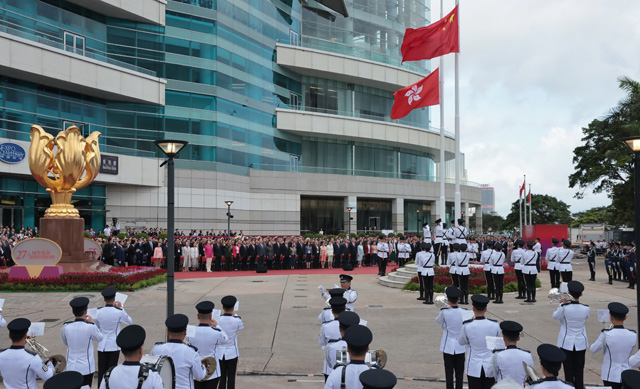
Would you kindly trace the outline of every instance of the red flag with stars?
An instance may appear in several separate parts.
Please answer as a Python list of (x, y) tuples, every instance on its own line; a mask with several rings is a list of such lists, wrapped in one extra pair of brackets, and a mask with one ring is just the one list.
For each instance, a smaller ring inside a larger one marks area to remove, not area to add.
[(450, 53), (459, 53), (458, 5), (451, 12), (442, 19), (428, 26), (415, 29), (408, 28), (406, 30), (401, 49), (403, 61), (409, 61), (426, 60), (441, 56)]
[(391, 119), (398, 119), (406, 116), (413, 110), (417, 108), (435, 105), (439, 104), (439, 69), (437, 69), (429, 75), (416, 83), (399, 90), (394, 93), (394, 104), (391, 113)]

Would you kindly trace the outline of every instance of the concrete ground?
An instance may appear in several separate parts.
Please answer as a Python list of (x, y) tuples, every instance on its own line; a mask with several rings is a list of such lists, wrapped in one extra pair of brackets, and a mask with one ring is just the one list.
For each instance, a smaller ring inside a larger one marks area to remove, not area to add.
[[(239, 310), (246, 328), (239, 333), (240, 358), (238, 388), (319, 388), (323, 386), (322, 366), (323, 354), (317, 342), (320, 326), (317, 317), (324, 304), (316, 287), (321, 284), (328, 288), (339, 281), (335, 275), (303, 275), (275, 276), (255, 275), (245, 277), (217, 278), (176, 281), (176, 312), (188, 315), (196, 323), (195, 303), (206, 299), (214, 301), (219, 308), (220, 298), (231, 293), (239, 298)], [(417, 294), (379, 286), (376, 275), (358, 275), (352, 284), (359, 294), (355, 310), (368, 324), (375, 336), (371, 348), (385, 350), (388, 355), (387, 368), (400, 378), (397, 388), (443, 388), (444, 370), (439, 346), (442, 330), (434, 321), (439, 311), (433, 306), (427, 306), (416, 300)], [(45, 336), (37, 339), (53, 353), (65, 354), (59, 333), (63, 322), (73, 319), (68, 303), (74, 296), (90, 297), (92, 307), (102, 306), (100, 293), (90, 293), (0, 293), (0, 298), (6, 298), (3, 315), (9, 320), (22, 316), (34, 321), (47, 321)], [(558, 304), (550, 304), (546, 296), (549, 289), (548, 272), (541, 275), (542, 285), (534, 305), (521, 303), (513, 294), (505, 295), (505, 305), (490, 304), (488, 317), (500, 320), (515, 320), (524, 325), (524, 335), (519, 346), (534, 353), (536, 371), (540, 372), (535, 351), (539, 343), (555, 343), (560, 325), (550, 317)], [(574, 265), (574, 279), (582, 281), (587, 286), (582, 301), (591, 306), (591, 317), (586, 324), (590, 342), (595, 341), (603, 325), (597, 321), (597, 309), (604, 309), (610, 301), (620, 301), (632, 309), (626, 324), (629, 328), (637, 329), (636, 293), (620, 281), (608, 286), (602, 261), (599, 257), (596, 282), (590, 282), (586, 262)], [(155, 343), (164, 340), (164, 331), (166, 285), (159, 285), (129, 294), (125, 308), (135, 322), (147, 330), (146, 351)], [(585, 378), (587, 385), (603, 384), (599, 377), (602, 355), (587, 352)], [(0, 348), (9, 347), (7, 329), (0, 329)]]

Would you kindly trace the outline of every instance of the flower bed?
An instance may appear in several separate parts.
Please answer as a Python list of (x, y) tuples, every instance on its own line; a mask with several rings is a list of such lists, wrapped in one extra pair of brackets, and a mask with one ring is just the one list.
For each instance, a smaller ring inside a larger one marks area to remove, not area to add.
[[(482, 294), (486, 293), (486, 283), (485, 274), (481, 267), (470, 267), (469, 284), (469, 294)], [(444, 289), (448, 286), (453, 285), (448, 267), (439, 266), (435, 268), (434, 289), (434, 293), (444, 293)], [(504, 282), (504, 292), (517, 292), (517, 279), (513, 267), (505, 267)], [(419, 290), (419, 282), (416, 275), (402, 289), (413, 291)], [(536, 283), (537, 288), (541, 286), (539, 278)]]
[(66, 273), (57, 278), (52, 278), (15, 280), (9, 281), (7, 272), (0, 274), (0, 291), (35, 291), (39, 292), (44, 291), (98, 291), (110, 286), (116, 287), (119, 291), (131, 291), (160, 283), (166, 281), (166, 270), (162, 269), (134, 266), (123, 268), (115, 267), (106, 272), (78, 273)]

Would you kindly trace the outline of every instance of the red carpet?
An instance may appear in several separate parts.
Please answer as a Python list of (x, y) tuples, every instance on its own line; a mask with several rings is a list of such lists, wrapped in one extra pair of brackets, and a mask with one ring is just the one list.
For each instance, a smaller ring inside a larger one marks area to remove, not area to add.
[[(175, 272), (175, 279), (194, 279), (203, 278), (226, 277), (253, 276), (293, 275), (302, 274), (310, 274), (308, 275), (319, 274), (325, 275), (328, 274), (340, 274), (344, 273), (351, 274), (378, 274), (378, 266), (370, 266), (368, 267), (356, 268), (352, 271), (346, 272), (341, 268), (325, 269), (305, 269), (283, 270), (270, 270), (266, 273), (259, 274), (254, 271), (232, 271), (210, 272), (210, 273), (198, 271), (194, 272)], [(395, 270), (396, 266), (387, 266), (387, 273)]]

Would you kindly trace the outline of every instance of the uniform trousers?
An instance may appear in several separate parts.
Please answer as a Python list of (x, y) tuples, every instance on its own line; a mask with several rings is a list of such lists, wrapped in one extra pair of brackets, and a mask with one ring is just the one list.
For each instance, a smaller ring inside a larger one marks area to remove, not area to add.
[(559, 271), (557, 270), (549, 270), (550, 284), (552, 288), (560, 287), (555, 285), (557, 280), (559, 281)]
[(462, 293), (463, 298), (464, 297), (466, 292), (467, 293), (468, 293), (469, 285), (469, 275), (458, 275), (459, 283), (459, 287)]
[(441, 254), (442, 244), (440, 243), (435, 243), (434, 245), (435, 259), (435, 265), (439, 265), (439, 258)]
[[(445, 369), (446, 385), (446, 389), (462, 389), (463, 385), (464, 368), (465, 360), (465, 354), (451, 354), (443, 353)], [(454, 373), (455, 375), (455, 387), (454, 384)]]
[(234, 389), (235, 387), (236, 373), (238, 361), (238, 357), (232, 359), (228, 359), (223, 358), (220, 362), (220, 372), (221, 372), (219, 384), (219, 389), (226, 389), (224, 388)]
[(562, 349), (566, 356), (566, 359), (563, 364), (564, 365), (565, 381), (573, 384), (575, 388), (584, 388), (584, 381), (583, 377), (584, 373), (585, 357), (586, 350), (576, 351), (575, 346), (573, 351)]
[(485, 271), (485, 275), (487, 287), (487, 293), (490, 297), (495, 291), (495, 287), (493, 279), (493, 275), (492, 275), (491, 271)]
[(617, 383), (603, 380), (603, 386), (607, 387), (611, 387), (613, 389), (622, 389), (622, 385), (621, 383)]
[(588, 261), (591, 277), (592, 280), (595, 280), (595, 274), (596, 276), (595, 267), (595, 260), (588, 260)]
[(609, 283), (612, 283), (613, 278), (612, 261), (609, 259), (605, 259), (604, 263), (605, 265), (606, 272), (608, 276), (608, 279)]
[(519, 297), (524, 295), (525, 293), (525, 284), (524, 277), (522, 273), (522, 270), (515, 270), (516, 277), (517, 279), (518, 289), (518, 293)]
[(525, 282), (527, 290), (527, 294), (530, 294), (532, 299), (535, 298), (537, 274), (524, 274)]
[(572, 281), (572, 271), (566, 271), (564, 272), (560, 272), (561, 277), (563, 282), (568, 282)]
[(194, 379), (194, 388), (197, 389), (217, 389), (219, 380), (221, 378), (217, 378), (205, 381), (195, 381)]
[(378, 259), (379, 265), (379, 273), (382, 277), (383, 276), (386, 274), (386, 269), (388, 258), (383, 258), (379, 257)]
[(419, 292), (421, 297), (423, 296), (426, 288), (425, 287), (425, 277), (422, 276), (421, 273), (418, 273), (419, 287)]
[(481, 368), (481, 377), (475, 377), (467, 376), (468, 380), (468, 389), (490, 389), (495, 383), (495, 379), (492, 377), (486, 377), (485, 375), (484, 368)]
[(434, 285), (434, 276), (422, 276), (424, 281), (425, 292), (428, 293), (433, 293)]
[(503, 291), (504, 275), (505, 274), (493, 274), (494, 289), (496, 293), (500, 293), (500, 295)]
[(108, 369), (112, 367), (117, 366), (118, 362), (119, 355), (120, 351), (108, 351), (102, 352), (98, 351), (98, 388), (100, 385), (104, 375)]
[(89, 374), (87, 375), (83, 375), (83, 386), (88, 386), (90, 389), (92, 385), (93, 375), (94, 374)]
[(448, 245), (442, 244), (441, 251), (441, 263), (444, 264), (442, 265), (447, 264), (448, 252)]

